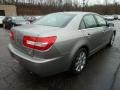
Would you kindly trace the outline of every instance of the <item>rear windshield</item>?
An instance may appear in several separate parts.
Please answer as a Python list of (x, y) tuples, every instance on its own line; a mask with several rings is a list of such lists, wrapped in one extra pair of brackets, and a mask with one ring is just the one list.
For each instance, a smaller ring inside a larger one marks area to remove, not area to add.
[(50, 14), (45, 16), (33, 23), (34, 24), (42, 25), (47, 26), (60, 27), (64, 27), (72, 20), (75, 15), (73, 14), (68, 14), (60, 13), (56, 13), (54, 14)]

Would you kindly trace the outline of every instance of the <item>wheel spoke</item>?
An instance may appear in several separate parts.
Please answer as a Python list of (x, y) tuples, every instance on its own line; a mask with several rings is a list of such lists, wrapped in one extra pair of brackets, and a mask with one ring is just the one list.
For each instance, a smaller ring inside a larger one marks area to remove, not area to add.
[(77, 61), (75, 64), (75, 68), (76, 66), (75, 70), (79, 72), (83, 69), (86, 61), (86, 53), (85, 52), (81, 52), (77, 58), (76, 57)]
[(80, 71), (80, 65), (79, 64), (76, 68), (76, 71)]
[(85, 67), (82, 65), (81, 68), (81, 70)]

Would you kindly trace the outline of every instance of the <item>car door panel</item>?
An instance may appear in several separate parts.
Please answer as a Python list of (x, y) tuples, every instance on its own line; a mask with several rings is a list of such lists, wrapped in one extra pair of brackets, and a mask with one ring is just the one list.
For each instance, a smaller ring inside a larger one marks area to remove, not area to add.
[(103, 32), (102, 32), (97, 28), (91, 28), (83, 30), (84, 36), (89, 43), (90, 49), (94, 51), (95, 50), (100, 47), (102, 42), (102, 38), (101, 37), (103, 36)]
[(108, 42), (109, 42), (112, 35), (112, 30), (111, 29), (113, 28), (109, 27), (106, 27), (104, 31), (105, 39), (106, 44)]
[(107, 28), (107, 23), (102, 16), (96, 14), (96, 15), (93, 16), (95, 17), (98, 24), (99, 29), (103, 32), (103, 36), (101, 37), (102, 39), (102, 43), (101, 44), (103, 45), (107, 43), (109, 38), (110, 32), (108, 31), (110, 31), (108, 27)]
[(95, 18), (94, 15), (86, 15), (88, 16), (84, 16), (83, 19), (83, 20), (85, 24), (85, 29), (83, 31), (84, 35), (89, 43), (90, 48), (91, 50), (95, 50), (96, 49), (100, 47), (98, 46), (101, 46), (103, 39), (103, 33), (101, 29), (99, 29), (101, 28), (97, 26), (97, 23)]

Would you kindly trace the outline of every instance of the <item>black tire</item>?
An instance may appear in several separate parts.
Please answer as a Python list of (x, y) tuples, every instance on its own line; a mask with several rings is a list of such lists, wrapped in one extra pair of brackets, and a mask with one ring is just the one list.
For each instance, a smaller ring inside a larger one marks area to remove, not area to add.
[(112, 47), (114, 43), (115, 38), (115, 34), (112, 34), (110, 41), (107, 46)]
[[(87, 52), (85, 48), (80, 48), (82, 49), (79, 49), (74, 57), (72, 64), (71, 69), (72, 74), (79, 74), (84, 68), (86, 64), (87, 58)], [(83, 53), (83, 56), (86, 56), (84, 57), (80, 57)], [(81, 58), (81, 59), (80, 60), (80, 58)]]

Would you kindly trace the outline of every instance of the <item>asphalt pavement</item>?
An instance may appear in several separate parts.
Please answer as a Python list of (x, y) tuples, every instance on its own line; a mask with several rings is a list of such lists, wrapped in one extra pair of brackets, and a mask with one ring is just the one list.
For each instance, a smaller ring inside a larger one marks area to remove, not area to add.
[(34, 74), (29, 72), (19, 65), (19, 63), (15, 62), (15, 61), (10, 55), (8, 51), (7, 46), (9, 42), (8, 33), (4, 30), (1, 27), (0, 32), (0, 90), (120, 90), (120, 21), (116, 21), (112, 22), (114, 23), (117, 30), (117, 33), (115, 41), (114, 46), (110, 48), (104, 48), (90, 58), (85, 68), (78, 76), (74, 76), (66, 72), (58, 74), (53, 76), (41, 78), (38, 76)]

